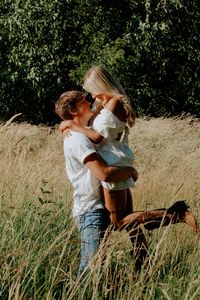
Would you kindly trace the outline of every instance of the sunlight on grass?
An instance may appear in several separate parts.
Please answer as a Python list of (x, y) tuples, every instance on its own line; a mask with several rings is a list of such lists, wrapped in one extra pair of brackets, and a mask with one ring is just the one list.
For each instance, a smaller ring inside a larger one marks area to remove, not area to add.
[[(20, 124), (10, 122), (0, 125), (0, 174), (1, 178), (0, 189), (0, 211), (1, 215), (0, 228), (1, 232), (0, 251), (0, 299), (32, 300), (87, 299), (143, 300), (158, 299), (182, 300), (200, 299), (200, 257), (199, 253), (200, 243), (199, 235), (193, 232), (189, 226), (181, 224), (158, 229), (152, 232), (145, 231), (149, 245), (149, 258), (140, 274), (136, 274), (130, 253), (131, 249), (131, 244), (126, 233), (113, 232), (91, 263), (90, 270), (81, 279), (77, 280), (76, 275), (79, 259), (79, 236), (73, 219), (71, 215), (72, 189), (66, 177), (63, 153), (62, 138), (56, 130), (43, 126), (34, 126), (26, 123)], [(138, 119), (130, 135), (130, 146), (135, 151), (136, 157), (135, 165), (139, 172), (139, 177), (136, 187), (132, 190), (135, 210), (148, 209), (159, 207), (169, 207), (175, 200), (186, 199), (199, 220), (200, 214), (200, 124), (198, 120), (188, 117), (183, 119)], [(102, 258), (106, 248), (106, 257), (102, 264)]]

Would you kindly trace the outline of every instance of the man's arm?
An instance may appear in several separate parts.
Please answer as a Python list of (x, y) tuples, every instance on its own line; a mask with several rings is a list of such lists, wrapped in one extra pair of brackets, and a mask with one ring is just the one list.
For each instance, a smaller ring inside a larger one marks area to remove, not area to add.
[(90, 169), (95, 177), (102, 181), (109, 182), (117, 182), (125, 180), (130, 177), (133, 177), (134, 181), (136, 181), (138, 177), (138, 174), (135, 168), (131, 167), (120, 167), (108, 166), (104, 161), (98, 154), (94, 152), (85, 158), (84, 162), (83, 162), (86, 167)]

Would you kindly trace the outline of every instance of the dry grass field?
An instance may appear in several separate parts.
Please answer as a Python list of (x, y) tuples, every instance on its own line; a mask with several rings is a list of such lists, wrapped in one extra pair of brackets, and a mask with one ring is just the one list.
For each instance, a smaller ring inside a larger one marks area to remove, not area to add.
[[(185, 300), (200, 299), (200, 235), (192, 231), (190, 227), (184, 224), (179, 224), (158, 229), (152, 232), (146, 232), (149, 245), (149, 262), (139, 275), (134, 272), (134, 265), (129, 256), (130, 244), (125, 233), (115, 233), (110, 237), (106, 260), (103, 266), (99, 262), (100, 250), (92, 266), (92, 271), (79, 282), (76, 278), (79, 251), (78, 242), (78, 235), (71, 214), (71, 203), (72, 189), (67, 179), (65, 172), (62, 141), (61, 135), (54, 129), (43, 126), (35, 126), (25, 123), (19, 124), (12, 122), (0, 125), (0, 228), (1, 232), (0, 249), (0, 299), (25, 300), (91, 299), (95, 300), (106, 299), (124, 300), (151, 299)], [(138, 119), (135, 126), (130, 132), (130, 146), (134, 150), (136, 157), (135, 165), (139, 172), (139, 178), (135, 187), (132, 191), (135, 210), (169, 206), (176, 200), (185, 199), (200, 221), (200, 121), (191, 117), (182, 118)]]

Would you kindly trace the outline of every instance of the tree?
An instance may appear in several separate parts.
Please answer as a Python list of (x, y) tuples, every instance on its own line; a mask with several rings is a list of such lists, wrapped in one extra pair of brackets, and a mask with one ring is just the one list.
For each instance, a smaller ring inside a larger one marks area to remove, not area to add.
[(0, 76), (1, 81), (0, 96), (0, 120), (6, 120), (16, 113), (22, 112), (22, 119), (37, 123), (43, 122), (51, 124), (58, 120), (54, 112), (54, 102), (62, 91), (74, 89), (81, 89), (82, 78), (86, 70), (93, 64), (103, 64), (120, 81), (136, 104), (139, 114), (154, 116), (173, 115), (188, 112), (200, 117), (199, 84), (199, 65), (200, 60), (199, 45), (199, 4), (197, 0), (190, 2), (183, 0), (143, 0), (139, 1), (133, 0), (39, 0), (2, 0), (0, 4), (1, 13), (0, 22), (1, 33), (0, 56), (1, 69)]

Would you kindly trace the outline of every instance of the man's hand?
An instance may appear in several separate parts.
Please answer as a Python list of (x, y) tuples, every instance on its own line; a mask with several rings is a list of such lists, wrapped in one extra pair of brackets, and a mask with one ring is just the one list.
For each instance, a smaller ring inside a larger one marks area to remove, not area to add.
[(86, 157), (83, 163), (86, 167), (90, 169), (95, 177), (102, 181), (109, 182), (117, 182), (125, 180), (131, 177), (136, 181), (138, 177), (138, 173), (136, 169), (132, 167), (120, 167), (108, 166), (100, 156), (100, 155), (95, 152)]
[(133, 169), (133, 173), (132, 177), (135, 183), (137, 181), (138, 177), (138, 173), (136, 169), (134, 167)]

